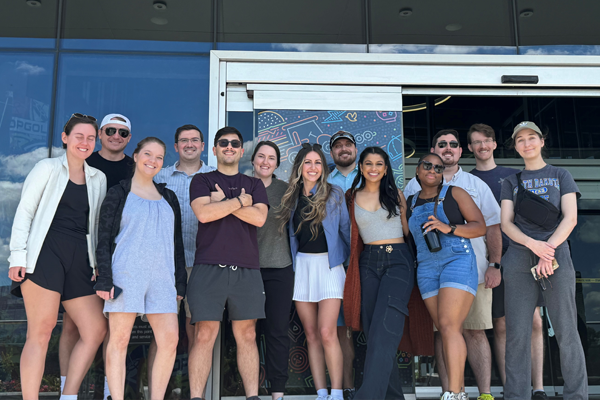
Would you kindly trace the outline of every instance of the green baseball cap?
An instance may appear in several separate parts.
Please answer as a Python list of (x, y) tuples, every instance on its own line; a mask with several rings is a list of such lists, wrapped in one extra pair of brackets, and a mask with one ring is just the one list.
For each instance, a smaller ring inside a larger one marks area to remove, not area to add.
[(534, 122), (528, 121), (524, 121), (515, 126), (515, 127), (513, 131), (512, 138), (514, 140), (517, 134), (524, 129), (530, 129), (537, 133), (541, 138), (543, 135), (540, 129)]

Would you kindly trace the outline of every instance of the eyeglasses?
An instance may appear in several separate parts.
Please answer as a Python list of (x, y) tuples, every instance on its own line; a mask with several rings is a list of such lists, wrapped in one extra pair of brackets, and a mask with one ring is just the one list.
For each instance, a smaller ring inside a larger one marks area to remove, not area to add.
[(428, 171), (432, 169), (433, 167), (434, 172), (438, 174), (440, 174), (444, 171), (445, 167), (444, 165), (434, 164), (428, 161), (422, 161), (417, 164), (423, 166), (424, 170)]
[(313, 144), (309, 143), (303, 143), (301, 147), (304, 149), (317, 150), (321, 150), (322, 148), (322, 146), (320, 144), (316, 143)]
[(108, 136), (113, 136), (117, 131), (122, 138), (126, 138), (130, 135), (130, 131), (126, 129), (121, 128), (119, 129), (112, 127), (107, 127), (109, 128), (105, 128), (105, 134)]
[(495, 139), (489, 138), (483, 141), (478, 140), (474, 141), (471, 142), (471, 145), (474, 146), (479, 146), (483, 144), (490, 144), (495, 141), (493, 140)]
[(95, 117), (86, 115), (79, 113), (73, 113), (65, 125), (65, 128), (73, 118), (84, 119), (88, 119), (89, 121), (96, 122), (97, 120)]
[(224, 148), (228, 147), (230, 143), (232, 148), (240, 148), (242, 144), (243, 143), (239, 140), (235, 139), (230, 141), (230, 140), (225, 139), (221, 139), (217, 141), (218, 146)]
[[(186, 145), (191, 142), (191, 143), (196, 144), (200, 143), (201, 142), (200, 138), (193, 138), (189, 139), (185, 138), (183, 139), (179, 139), (178, 142), (183, 144)], [(235, 147), (234, 145), (233, 147)]]
[(459, 147), (459, 143), (456, 141), (450, 141), (449, 143), (445, 141), (441, 141), (437, 143), (437, 144), (439, 148), (444, 148), (449, 144), (451, 148), (455, 149)]

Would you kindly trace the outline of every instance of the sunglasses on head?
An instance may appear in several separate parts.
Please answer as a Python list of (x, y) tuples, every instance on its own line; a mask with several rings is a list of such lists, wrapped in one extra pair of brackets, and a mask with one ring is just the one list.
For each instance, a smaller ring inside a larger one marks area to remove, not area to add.
[(130, 135), (130, 131), (126, 129), (120, 128), (119, 129), (112, 127), (107, 127), (109, 128), (105, 128), (105, 134), (108, 136), (113, 136), (117, 131), (122, 138), (126, 138)]
[(65, 125), (65, 128), (73, 118), (84, 119), (86, 119), (93, 122), (96, 122), (97, 120), (96, 118), (92, 116), (86, 115), (79, 113), (73, 113)]
[(217, 141), (218, 146), (224, 148), (228, 147), (230, 143), (232, 148), (239, 148), (242, 146), (242, 142), (241, 141), (236, 139), (232, 140), (225, 139), (221, 139)]
[(317, 143), (313, 144), (309, 143), (303, 143), (302, 146), (303, 149), (317, 150), (321, 150), (322, 148), (322, 146), (321, 145)]
[(433, 167), (434, 172), (438, 174), (440, 174), (444, 171), (445, 167), (444, 165), (434, 164), (428, 161), (422, 161), (417, 165), (422, 165), (424, 169), (424, 170), (428, 171), (432, 169)]
[(439, 148), (444, 148), (449, 144), (451, 148), (455, 149), (459, 147), (459, 143), (456, 141), (450, 141), (449, 143), (445, 141), (441, 141), (437, 143), (437, 144)]

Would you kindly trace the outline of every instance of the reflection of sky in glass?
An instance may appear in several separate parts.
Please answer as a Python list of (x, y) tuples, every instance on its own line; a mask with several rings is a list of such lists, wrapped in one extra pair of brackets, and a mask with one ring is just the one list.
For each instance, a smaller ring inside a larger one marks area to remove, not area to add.
[[(167, 154), (164, 165), (173, 165), (179, 158), (174, 149), (174, 135), (176, 128), (185, 124), (193, 124), (199, 127), (204, 134), (205, 140), (208, 140), (208, 88), (209, 58), (205, 56), (186, 57), (182, 56), (114, 55), (83, 54), (62, 54), (61, 58), (55, 120), (53, 144), (60, 147), (60, 134), (64, 124), (73, 112), (78, 112), (94, 116), (100, 120), (108, 113), (119, 113), (129, 117), (132, 125), (132, 138), (125, 151), (130, 156), (140, 139), (150, 136), (155, 136), (167, 143)], [(207, 160), (206, 148), (202, 156), (203, 160)], [(96, 150), (100, 148), (99, 141)]]
[(510, 46), (466, 46), (444, 45), (401, 44), (369, 44), (369, 52), (374, 53), (412, 54), (503, 54), (508, 55), (517, 53), (516, 47)]
[(569, 238), (575, 270), (581, 273), (581, 278), (594, 278), (593, 282), (586, 282), (582, 284), (585, 308), (586, 321), (600, 321), (600, 261), (598, 257), (597, 249), (600, 244), (600, 215), (582, 215), (580, 214), (578, 218), (578, 224)]
[(600, 45), (541, 45), (537, 46), (520, 46), (520, 53), (524, 55), (600, 55)]
[(366, 44), (337, 44), (333, 43), (329, 44), (325, 43), (247, 43), (225, 42), (220, 42), (216, 44), (218, 50), (235, 50), (258, 51), (277, 51), (300, 52), (326, 52), (349, 53), (366, 53)]
[(101, 50), (132, 51), (150, 51), (181, 52), (208, 53), (212, 48), (212, 42), (197, 42), (138, 40), (123, 40), (101, 39), (63, 39), (60, 44), (62, 49)]

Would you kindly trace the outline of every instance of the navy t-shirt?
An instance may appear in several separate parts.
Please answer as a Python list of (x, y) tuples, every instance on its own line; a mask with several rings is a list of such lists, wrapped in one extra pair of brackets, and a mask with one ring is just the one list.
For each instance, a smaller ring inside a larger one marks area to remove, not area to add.
[[(196, 243), (195, 264), (232, 265), (240, 267), (256, 269), (260, 269), (257, 235), (257, 227), (242, 220), (231, 214), (221, 219), (207, 223), (199, 223)], [(253, 197), (253, 204), (262, 203), (268, 206), (268, 196), (263, 182), (259, 179), (239, 173), (232, 176), (226, 175), (216, 170), (208, 173), (194, 175), (190, 185), (190, 203), (194, 201), (196, 198), (210, 196), (211, 192), (216, 191), (215, 184), (219, 185), (228, 199), (234, 198), (240, 195), (242, 188)]]
[[(504, 179), (519, 172), (519, 170), (517, 169), (500, 166), (496, 166), (494, 169), (486, 171), (482, 171), (475, 169), (471, 170), (470, 173), (482, 179), (490, 188), (496, 200), (500, 203), (501, 190)], [(509, 239), (507, 235), (502, 232), (502, 254), (504, 254), (508, 248), (509, 244)]]

